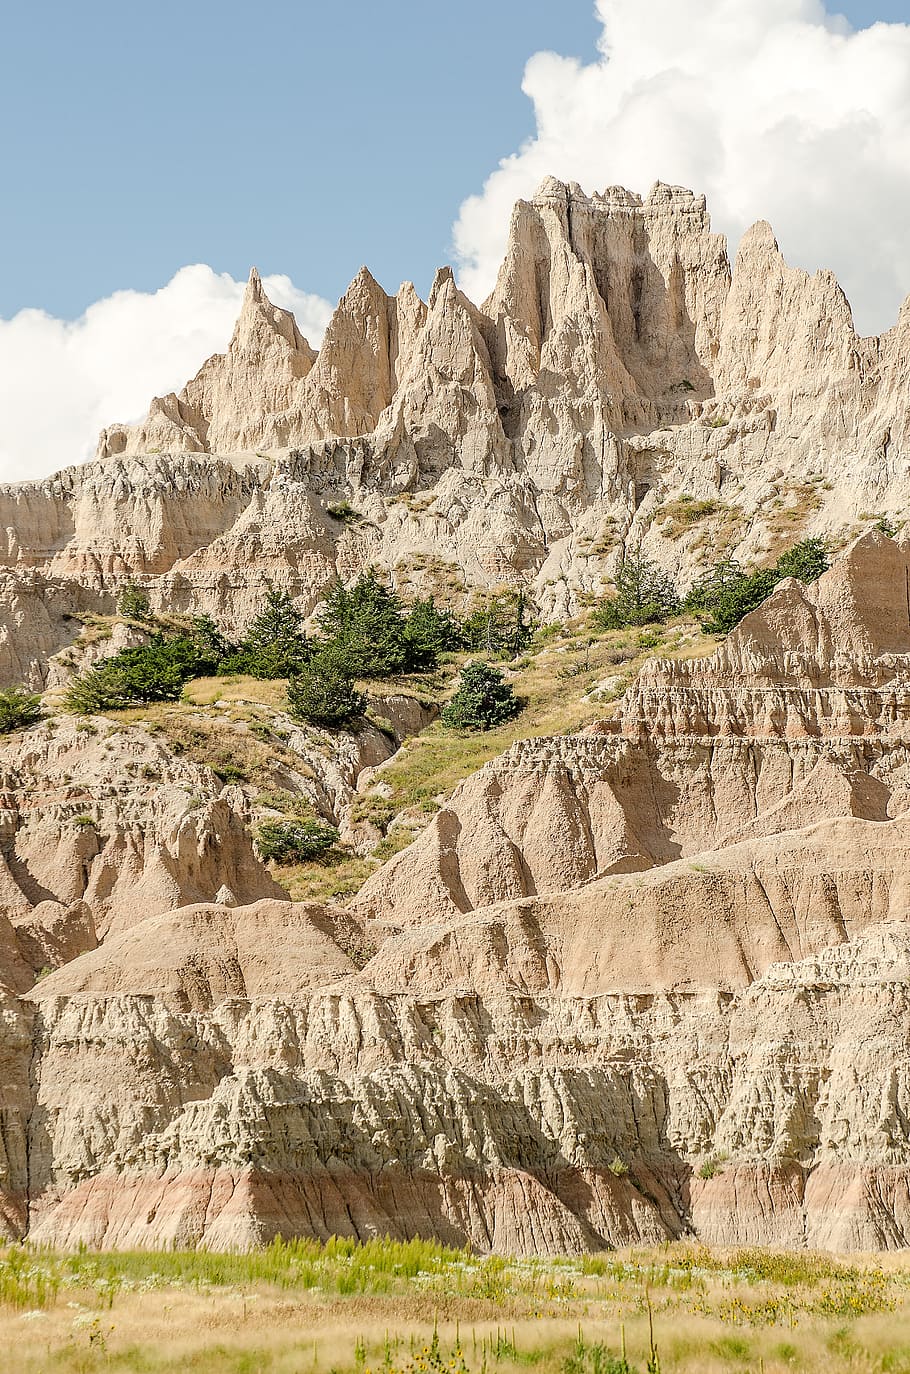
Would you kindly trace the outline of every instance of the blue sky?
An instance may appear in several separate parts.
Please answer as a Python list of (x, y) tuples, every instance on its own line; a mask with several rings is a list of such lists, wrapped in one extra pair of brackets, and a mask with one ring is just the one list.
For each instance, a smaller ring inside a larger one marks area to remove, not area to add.
[(260, 0), (256, 7), (229, 0), (157, 0), (152, 4), (35, 0), (6, 8), (0, 74), (0, 120), (7, 201), (1, 224), (0, 316), (32, 304), (69, 317), (117, 287), (155, 288), (185, 264), (199, 261), (241, 277), (254, 262), (263, 272), (280, 271), (335, 300), (364, 260), (392, 288), (409, 275), (426, 291), (434, 267), (447, 259), (457, 206), (495, 164), (533, 130), (532, 110), (520, 87), (523, 65), (532, 51), (550, 47), (590, 59), (599, 27), (587, 0), (463, 0), (455, 7), (429, 0), (351, 0), (336, 4)]
[[(335, 301), (363, 260), (391, 290), (407, 276), (425, 293), (434, 267), (450, 257), (452, 223), (465, 196), (479, 189), (494, 165), (534, 132), (533, 110), (520, 85), (529, 55), (545, 48), (592, 61), (599, 28), (591, 0), (464, 0), (449, 6), (434, 0), (348, 0), (335, 4), (262, 0), (254, 7), (226, 0), (160, 0), (144, 5), (98, 0), (35, 0), (6, 7), (0, 69), (0, 126), (3, 130), (4, 213), (0, 219), (0, 318), (32, 305), (69, 319), (116, 288), (155, 289), (186, 263), (202, 262), (241, 278), (253, 262), (264, 272), (286, 272), (300, 285)], [(839, 4), (854, 24), (910, 17), (907, 3)]]
[(259, 266), (273, 301), (294, 310), (304, 334), (317, 346), (332, 308), (364, 261), (391, 292), (409, 277), (426, 296), (435, 267), (451, 260), (463, 289), (479, 303), (491, 288), (504, 249), (511, 207), (551, 173), (593, 191), (617, 182), (643, 194), (658, 178), (705, 193), (715, 227), (727, 235), (733, 253), (743, 231), (758, 218), (769, 219), (791, 266), (835, 271), (864, 334), (890, 328), (910, 284), (910, 0), (850, 0), (826, 10), (821, 0), (461, 0), (457, 7), (430, 0), (261, 1), (255, 8), (232, 0), (160, 0), (142, 5), (110, 0), (21, 0), (6, 7), (0, 61), (3, 199), (0, 232), (0, 481), (45, 474), (90, 455), (102, 425), (140, 417), (152, 396), (179, 389), (209, 355), (227, 346), (250, 265)]

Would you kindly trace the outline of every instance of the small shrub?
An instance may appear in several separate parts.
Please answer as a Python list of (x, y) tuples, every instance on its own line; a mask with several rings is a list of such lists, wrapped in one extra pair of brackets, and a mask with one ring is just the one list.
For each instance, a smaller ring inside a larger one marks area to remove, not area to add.
[(873, 528), (890, 538), (895, 537), (898, 532), (898, 525), (888, 517), (883, 515), (877, 518), (874, 523)]
[(326, 507), (326, 513), (333, 519), (340, 522), (348, 522), (360, 520), (362, 518), (359, 512), (352, 508), (346, 500)]
[(721, 1151), (708, 1156), (701, 1165), (698, 1171), (698, 1176), (703, 1180), (709, 1180), (721, 1172), (724, 1164), (728, 1160), (727, 1152)]
[(573, 1351), (562, 1363), (562, 1374), (636, 1374), (636, 1367), (629, 1363), (624, 1353), (617, 1355), (612, 1353), (601, 1343), (586, 1343), (580, 1332)]
[(148, 598), (135, 583), (130, 582), (121, 590), (117, 604), (117, 611), (121, 617), (142, 622), (149, 620), (151, 616), (151, 610)]
[(625, 1161), (616, 1154), (608, 1165), (608, 1170), (614, 1177), (621, 1178), (627, 1176), (629, 1172), (629, 1168)]
[(23, 687), (15, 687), (0, 692), (0, 734), (5, 734), (17, 729), (27, 727), (39, 719), (41, 714), (40, 695), (29, 693)]
[(323, 822), (312, 819), (296, 820), (262, 821), (257, 828), (257, 847), (262, 857), (279, 863), (304, 862), (323, 857), (338, 841), (338, 830)]
[(329, 651), (315, 656), (288, 681), (287, 692), (288, 710), (294, 718), (316, 726), (337, 729), (362, 716), (366, 708), (366, 697), (356, 689), (353, 680), (344, 663)]
[(514, 717), (522, 707), (515, 695), (511, 685), (506, 683), (500, 671), (482, 662), (468, 663), (462, 670), (458, 689), (442, 712), (443, 723), (450, 728), (473, 730), (488, 730)]
[(248, 780), (248, 774), (247, 770), (240, 766), (228, 763), (219, 763), (212, 769), (225, 784), (240, 783)]

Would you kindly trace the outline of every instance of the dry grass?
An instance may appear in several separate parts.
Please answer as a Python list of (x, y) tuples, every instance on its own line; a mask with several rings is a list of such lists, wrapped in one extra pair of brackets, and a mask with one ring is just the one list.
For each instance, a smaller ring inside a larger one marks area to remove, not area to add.
[(707, 524), (710, 528), (709, 536), (712, 547), (718, 544), (725, 546), (734, 541), (744, 524), (745, 516), (741, 509), (715, 499), (698, 499), (686, 494), (664, 503), (655, 512), (655, 522), (662, 537), (675, 541), (698, 526)]
[(814, 478), (802, 484), (778, 484), (778, 494), (758, 513), (765, 532), (763, 563), (772, 564), (783, 551), (801, 538), (812, 514), (821, 507), (826, 486), (821, 478)]
[(706, 638), (691, 621), (682, 620), (671, 625), (593, 634), (581, 620), (560, 628), (535, 651), (503, 667), (515, 691), (525, 704), (521, 713), (497, 729), (477, 734), (452, 732), (439, 721), (404, 744), (392, 762), (383, 769), (381, 780), (393, 790), (390, 798), (377, 801), (377, 823), (405, 811), (429, 816), (466, 776), (522, 738), (571, 733), (617, 710), (613, 701), (604, 698), (586, 699), (603, 679), (618, 679), (609, 697), (615, 700), (649, 656), (687, 657), (709, 653), (715, 641)]
[(246, 1256), (187, 1254), (62, 1257), (16, 1249), (0, 1259), (0, 1370), (27, 1373), (107, 1370), (151, 1374), (175, 1371), (298, 1374), (512, 1374), (535, 1367), (543, 1374), (620, 1374), (619, 1353), (625, 1345), (629, 1374), (643, 1374), (656, 1353), (660, 1374), (780, 1374), (797, 1369), (805, 1374), (906, 1374), (910, 1369), (910, 1262), (905, 1256), (839, 1261), (829, 1257), (752, 1251), (718, 1252), (684, 1244), (563, 1260), (482, 1259), (422, 1241), (400, 1244), (379, 1240), (362, 1249), (342, 1241), (322, 1249), (313, 1242), (294, 1242)]

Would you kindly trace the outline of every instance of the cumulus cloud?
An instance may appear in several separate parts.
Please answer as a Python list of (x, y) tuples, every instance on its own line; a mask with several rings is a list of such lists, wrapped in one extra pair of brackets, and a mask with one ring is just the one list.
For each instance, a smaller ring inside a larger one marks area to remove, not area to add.
[[(9, 320), (0, 320), (0, 481), (45, 475), (90, 456), (101, 427), (114, 421), (136, 419), (144, 413), (152, 396), (180, 389), (210, 354), (226, 349), (240, 307), (245, 284), (202, 264), (181, 268), (169, 283), (154, 293), (122, 290), (91, 305), (79, 319), (67, 322), (35, 309), (25, 309)], [(299, 290), (287, 276), (263, 277), (266, 293), (275, 304), (294, 311), (302, 333), (317, 346), (332, 310), (327, 301)]]
[(828, 266), (836, 272), (852, 302), (858, 328), (874, 333), (893, 325), (899, 303), (910, 290), (910, 240), (905, 227), (910, 217), (910, 24), (878, 23), (859, 32), (816, 0), (597, 0), (596, 10), (602, 25), (598, 60), (587, 65), (552, 53), (537, 53), (527, 64), (522, 88), (534, 104), (537, 134), (497, 167), (479, 194), (464, 202), (453, 234), (463, 288), (476, 300), (490, 291), (505, 244), (510, 208), (515, 199), (530, 196), (546, 174), (577, 181), (588, 191), (616, 183), (644, 193), (658, 179), (706, 193), (714, 224), (735, 241), (756, 218), (770, 219), (789, 262), (811, 270)]

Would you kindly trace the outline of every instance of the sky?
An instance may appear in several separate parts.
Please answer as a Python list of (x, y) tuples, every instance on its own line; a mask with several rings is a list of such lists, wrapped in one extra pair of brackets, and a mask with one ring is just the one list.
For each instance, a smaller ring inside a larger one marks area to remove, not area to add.
[(467, 293), (479, 300), (493, 283), (515, 197), (528, 196), (546, 173), (579, 181), (588, 191), (619, 182), (643, 193), (658, 178), (706, 192), (715, 225), (735, 240), (756, 217), (770, 218), (789, 261), (809, 269), (832, 266), (844, 284), (864, 332), (889, 327), (910, 280), (910, 1), (726, 0), (462, 0), (454, 7), (427, 0), (260, 1), (255, 9), (229, 0), (162, 0), (141, 8), (103, 0), (35, 0), (8, 9), (0, 58), (0, 175), (3, 179), (0, 251), (0, 479), (39, 476), (86, 457), (102, 424), (141, 415), (152, 395), (181, 385), (211, 352), (226, 346), (250, 265), (258, 265), (274, 300), (295, 310), (304, 333), (317, 345), (333, 304), (364, 261), (390, 292), (409, 278), (425, 296), (435, 267), (451, 261)]

